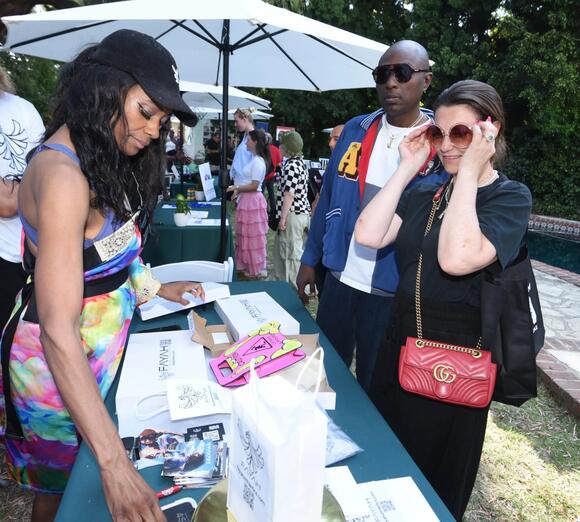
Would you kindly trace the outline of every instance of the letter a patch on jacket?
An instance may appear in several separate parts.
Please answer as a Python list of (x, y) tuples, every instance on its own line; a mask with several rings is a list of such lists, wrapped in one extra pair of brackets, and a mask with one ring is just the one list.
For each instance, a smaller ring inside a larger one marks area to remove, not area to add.
[(358, 167), (361, 151), (361, 143), (356, 142), (352, 142), (340, 160), (338, 168), (338, 175), (354, 181), (358, 180)]

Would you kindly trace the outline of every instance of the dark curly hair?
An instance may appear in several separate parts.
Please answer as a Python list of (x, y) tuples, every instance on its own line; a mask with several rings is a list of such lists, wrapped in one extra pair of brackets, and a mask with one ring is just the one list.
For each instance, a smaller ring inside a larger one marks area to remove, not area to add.
[(56, 132), (62, 125), (66, 125), (80, 161), (80, 168), (87, 180), (94, 195), (90, 203), (92, 208), (113, 210), (118, 220), (126, 221), (130, 215), (125, 203), (126, 194), (134, 212), (139, 206), (142, 197), (143, 207), (142, 224), (149, 222), (162, 186), (165, 164), (164, 146), (168, 128), (162, 128), (158, 139), (151, 141), (149, 145), (134, 156), (127, 156), (119, 148), (113, 130), (118, 122), (127, 128), (124, 106), (128, 91), (138, 82), (130, 75), (117, 69), (91, 61), (95, 45), (84, 50), (71, 62), (62, 67), (52, 119), (45, 132), (45, 140)]

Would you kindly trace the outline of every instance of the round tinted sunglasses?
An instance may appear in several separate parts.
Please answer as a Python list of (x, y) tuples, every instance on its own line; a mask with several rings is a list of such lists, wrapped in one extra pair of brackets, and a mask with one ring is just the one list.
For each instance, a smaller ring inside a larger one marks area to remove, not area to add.
[(426, 131), (426, 135), (432, 146), (439, 148), (443, 141), (445, 136), (449, 136), (450, 143), (458, 148), (467, 148), (473, 140), (473, 133), (470, 127), (465, 124), (456, 124), (446, 133), (439, 127), (433, 123)]
[(376, 67), (371, 73), (376, 84), (385, 84), (393, 73), (398, 83), (407, 83), (412, 77), (414, 73), (421, 72), (431, 72), (427, 69), (415, 69), (411, 66), (405, 63), (399, 64), (381, 65)]

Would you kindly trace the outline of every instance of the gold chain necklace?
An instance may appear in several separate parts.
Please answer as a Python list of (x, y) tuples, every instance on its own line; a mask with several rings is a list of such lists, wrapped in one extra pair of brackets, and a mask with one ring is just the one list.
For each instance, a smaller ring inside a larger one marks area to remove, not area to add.
[[(393, 144), (395, 139), (399, 137), (405, 132), (409, 129), (414, 127), (420, 123), (423, 119), (425, 115), (424, 114), (420, 112), (418, 117), (411, 125), (401, 132), (397, 133), (391, 133), (388, 138), (387, 147), (387, 148), (391, 148)], [(390, 125), (386, 119), (385, 115), (385, 120), (387, 124), (388, 128)]]

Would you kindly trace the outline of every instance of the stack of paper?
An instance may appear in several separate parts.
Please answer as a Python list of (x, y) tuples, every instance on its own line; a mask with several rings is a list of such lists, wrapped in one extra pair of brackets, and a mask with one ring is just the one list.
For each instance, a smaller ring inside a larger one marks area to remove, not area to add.
[(188, 293), (184, 294), (184, 298), (189, 301), (189, 304), (185, 305), (167, 300), (157, 296), (140, 306), (139, 310), (142, 320), (144, 321), (165, 315), (184, 310), (230, 296), (229, 288), (226, 284), (211, 282), (204, 282), (202, 285), (205, 292), (205, 301)]
[(404, 477), (357, 484), (347, 466), (326, 468), (326, 484), (341, 506), (347, 522), (417, 522), (438, 522), (438, 518), (411, 477)]

